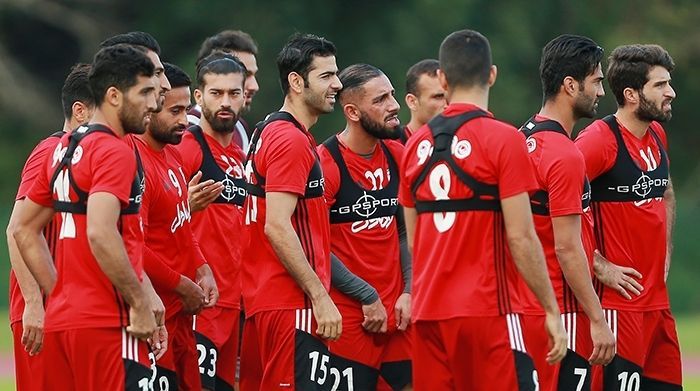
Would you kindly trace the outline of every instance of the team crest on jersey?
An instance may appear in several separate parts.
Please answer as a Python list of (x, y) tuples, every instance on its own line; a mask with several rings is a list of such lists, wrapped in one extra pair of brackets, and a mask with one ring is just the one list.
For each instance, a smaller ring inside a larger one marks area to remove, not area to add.
[(57, 166), (56, 165), (63, 159), (64, 156), (67, 151), (67, 147), (68, 146), (64, 147), (61, 142), (60, 142), (56, 145), (52, 158), (52, 168)]
[(532, 137), (528, 137), (526, 141), (526, 142), (528, 153), (532, 153), (537, 147), (537, 143), (535, 138)]
[(71, 163), (74, 165), (78, 163), (81, 159), (83, 155), (83, 147), (80, 145), (78, 145), (75, 150), (73, 156), (71, 160)]

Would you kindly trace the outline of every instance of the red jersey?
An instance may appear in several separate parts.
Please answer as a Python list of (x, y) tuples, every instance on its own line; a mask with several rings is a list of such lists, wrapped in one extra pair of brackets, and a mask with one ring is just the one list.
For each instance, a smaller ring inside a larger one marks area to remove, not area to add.
[[(21, 177), (19, 187), (15, 199), (17, 201), (25, 199), (30, 190), (32, 185), (37, 177), (44, 168), (48, 156), (52, 153), (61, 137), (52, 135), (42, 141), (35, 147), (26, 161), (21, 173)], [(22, 320), (25, 302), (14, 272), (11, 269), (10, 274), (9, 288), (10, 320), (11, 324)], [(56, 225), (52, 220), (45, 230), (45, 235), (52, 254), (54, 253), (55, 245), (55, 234), (54, 230)]]
[[(527, 137), (526, 143), (528, 148), (529, 156), (537, 180), (539, 193), (546, 192), (548, 214), (541, 213), (537, 210), (532, 211), (536, 230), (544, 251), (550, 279), (561, 310), (564, 313), (580, 311), (575, 295), (566, 282), (555, 249), (555, 241), (551, 218), (572, 215), (581, 215), (582, 240), (591, 271), (593, 250), (594, 250), (592, 216), (589, 212), (590, 192), (586, 175), (585, 161), (582, 155), (560, 124), (538, 115), (525, 124), (521, 130)], [(521, 291), (523, 295), (524, 313), (530, 315), (545, 315), (544, 310), (534, 294), (521, 278)]]
[[(390, 327), (396, 327), (394, 304), (403, 290), (397, 224), (394, 216), (373, 217), (360, 221), (331, 224), (331, 250), (351, 272), (360, 277), (376, 289), (382, 302), (387, 306), (388, 322)], [(341, 156), (353, 181), (363, 189), (370, 191), (383, 189), (388, 186), (392, 175), (398, 177), (399, 173), (390, 169), (390, 165), (382, 147), (377, 145), (371, 157), (366, 158), (355, 153), (342, 143), (336, 134)], [(338, 165), (326, 146), (322, 144), (318, 148), (325, 180), (324, 196), (330, 209), (334, 204), (341, 189), (341, 173)], [(384, 143), (397, 164), (402, 161), (403, 147), (398, 141), (385, 140)], [(335, 303), (360, 307), (360, 303), (338, 291), (331, 289), (331, 297)], [(362, 203), (365, 199), (359, 199), (356, 203)], [(392, 196), (397, 197), (397, 191)]]
[[(593, 209), (598, 247), (607, 259), (617, 265), (634, 268), (642, 274), (641, 284), (645, 287), (640, 296), (633, 296), (632, 300), (628, 300), (611, 289), (603, 288), (601, 301), (605, 308), (624, 310), (643, 311), (669, 309), (668, 291), (664, 280), (667, 245), (667, 226), (666, 203), (662, 196), (635, 202), (593, 202)], [(593, 183), (607, 173), (617, 164), (619, 151), (615, 134), (602, 119), (594, 122), (579, 134), (575, 142), (585, 158), (587, 173)], [(642, 138), (638, 138), (618, 122), (621, 137), (629, 155), (638, 168), (649, 175), (662, 166), (662, 155), (666, 157), (667, 143), (666, 133), (658, 122), (652, 122), (650, 128)], [(632, 183), (639, 182), (638, 178), (630, 178)], [(659, 139), (661, 147), (653, 135), (652, 130)], [(595, 188), (592, 197), (596, 200)]]
[[(242, 231), (241, 226), (241, 208), (235, 204), (213, 202), (203, 210), (197, 212), (192, 215), (192, 225), (195, 237), (205, 258), (211, 267), (220, 295), (217, 306), (228, 308), (240, 309), (241, 291), (241, 283), (240, 279)], [(224, 147), (215, 139), (204, 132), (204, 138), (217, 166), (230, 175), (236, 178), (243, 178), (243, 151), (233, 142), (228, 146)], [(186, 178), (190, 178), (195, 175), (202, 165), (204, 155), (201, 146), (189, 130), (184, 135), (181, 143), (175, 147), (182, 157), (182, 167)], [(201, 181), (208, 179), (203, 177)]]
[(188, 182), (182, 168), (182, 160), (177, 150), (172, 145), (167, 145), (160, 151), (153, 150), (143, 139), (133, 136), (127, 136), (140, 154), (146, 178), (146, 191), (143, 196), (141, 210), (145, 241), (144, 268), (165, 306), (167, 319), (174, 316), (182, 309), (182, 302), (174, 291), (179, 282), (181, 274), (195, 282), (197, 268), (206, 262), (194, 237), (191, 227), (191, 217), (188, 199)]
[[(307, 259), (326, 289), (330, 289), (330, 238), (329, 215), (323, 196), (304, 198), (307, 189), (322, 190), (323, 182), (315, 141), (307, 130), (298, 128), (290, 122), (279, 120), (266, 125), (260, 134), (250, 168), (265, 179), (264, 191), (292, 193), (298, 196), (297, 206), (291, 217), (291, 222)], [(274, 251), (264, 231), (267, 210), (265, 198), (249, 194), (246, 198), (244, 208), (246, 212), (245, 221), (249, 242), (244, 253), (246, 261), (243, 265), (243, 295), (247, 317), (261, 311), (305, 308), (310, 306), (310, 302), (296, 282), (288, 273)], [(260, 185), (259, 178), (249, 177), (249, 182)], [(316, 173), (319, 178), (310, 179), (310, 173)]]
[[(487, 211), (463, 211), (455, 212), (419, 213), (415, 229), (413, 261), (412, 314), (413, 320), (439, 320), (468, 316), (495, 316), (521, 311), (517, 285), (518, 275), (508, 249), (503, 218), (501, 212)], [(487, 117), (476, 118), (459, 127), (452, 142), (452, 156), (458, 166), (479, 182), (496, 185), (500, 200), (535, 189), (537, 185), (528, 159), (524, 136), (512, 126), (496, 120), (489, 113)], [(414, 183), (433, 150), (433, 140), (430, 129), (426, 124), (408, 140), (402, 163), (399, 200), (403, 206), (415, 207), (417, 200), (438, 200), (461, 199), (473, 196), (473, 191), (462, 182), (451, 169), (444, 165), (435, 166), (423, 183), (418, 186), (416, 196), (411, 192)], [(476, 106), (469, 104), (450, 104), (442, 115), (450, 117), (477, 110)]]
[[(62, 212), (56, 214), (61, 217), (57, 222), (60, 227), (55, 254), (57, 273), (57, 282), (47, 304), (45, 330), (49, 332), (80, 328), (125, 327), (128, 323), (128, 306), (99, 266), (91, 250), (87, 235), (87, 216), (83, 214)], [(52, 158), (47, 159), (28, 195), (29, 199), (45, 207), (53, 207), (53, 200), (78, 202), (75, 186), (88, 194), (102, 192), (114, 195), (123, 207), (129, 206), (132, 187), (136, 172), (135, 154), (125, 141), (112, 134), (93, 132), (81, 140), (72, 160), (70, 177), (59, 174), (52, 188), (50, 181), (69, 143), (70, 134), (64, 135), (54, 149)], [(129, 260), (137, 276), (141, 278), (142, 269), (143, 235), (139, 214), (124, 214), (119, 218), (118, 225)], [(81, 128), (72, 133), (79, 132)]]

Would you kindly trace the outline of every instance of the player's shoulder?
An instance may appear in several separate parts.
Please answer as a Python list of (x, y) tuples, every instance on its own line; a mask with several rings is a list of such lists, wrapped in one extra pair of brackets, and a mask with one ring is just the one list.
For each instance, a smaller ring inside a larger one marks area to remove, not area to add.
[(650, 129), (659, 137), (664, 145), (665, 148), (668, 148), (668, 140), (667, 133), (665, 129), (662, 124), (656, 121), (652, 121), (650, 125)]
[(611, 130), (609, 125), (602, 119), (597, 119), (592, 122), (587, 126), (581, 130), (576, 138), (576, 142), (581, 139), (593, 137), (598, 138), (614, 138), (614, 135)]
[(292, 122), (284, 120), (276, 120), (267, 124), (261, 131), (260, 138), (263, 145), (273, 145), (277, 144), (298, 146), (301, 145), (309, 145), (309, 139), (305, 130), (299, 128)]

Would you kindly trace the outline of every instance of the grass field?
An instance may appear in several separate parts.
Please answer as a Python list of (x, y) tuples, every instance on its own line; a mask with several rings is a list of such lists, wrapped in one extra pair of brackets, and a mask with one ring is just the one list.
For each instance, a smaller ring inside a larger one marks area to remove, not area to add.
[[(692, 355), (696, 357), (700, 356), (700, 314), (691, 316), (682, 316), (677, 319), (677, 327), (683, 355), (686, 356)], [(0, 354), (11, 354), (12, 350), (12, 335), (8, 326), (0, 327)], [(692, 377), (684, 373), (684, 391), (700, 391), (700, 373)], [(11, 391), (15, 390), (13, 378), (0, 378), (0, 391)], [(8, 319), (6, 309), (0, 312), (0, 319)]]

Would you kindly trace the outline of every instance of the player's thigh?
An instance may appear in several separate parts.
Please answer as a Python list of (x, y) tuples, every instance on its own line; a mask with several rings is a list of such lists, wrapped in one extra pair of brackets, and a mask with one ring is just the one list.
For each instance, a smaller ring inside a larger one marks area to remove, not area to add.
[(383, 352), (382, 363), (380, 369), (380, 375), (378, 382), (377, 390), (402, 390), (412, 384), (411, 339), (411, 335), (414, 328), (410, 326), (406, 331), (395, 330), (387, 335), (387, 341), (384, 347)]
[(172, 343), (169, 348), (173, 353), (177, 378), (178, 389), (183, 391), (190, 390), (201, 390), (201, 382), (198, 363), (198, 351), (196, 345), (196, 341), (192, 327), (192, 316), (182, 313), (175, 316), (173, 329), (168, 331), (172, 337)]
[[(641, 385), (642, 367), (647, 349), (644, 332), (644, 317), (642, 312), (621, 311), (606, 309), (604, 313), (607, 321), (616, 339), (617, 346), (616, 353), (612, 361), (602, 369), (602, 387), (603, 391), (638, 390)], [(599, 389), (599, 377), (594, 370), (593, 389)]]
[(655, 325), (657, 327), (648, 327), (649, 341), (647, 359), (643, 366), (642, 389), (654, 391), (680, 390), (682, 382), (682, 369), (680, 351), (674, 318), (669, 310), (662, 310), (645, 313), (645, 324), (650, 326)]
[(43, 358), (47, 355), (46, 340), (45, 336), (42, 345), (42, 351), (38, 354), (31, 356), (25, 349), (21, 342), (23, 331), (23, 322), (15, 322), (11, 324), (11, 329), (13, 334), (14, 354), (15, 382), (17, 391), (23, 391), (44, 390), (42, 378), (41, 374), (43, 373), (42, 364)]
[(201, 384), (204, 389), (233, 389), (235, 377), (238, 337), (239, 311), (218, 306), (204, 310), (193, 319), (197, 351), (197, 359), (200, 375)]
[(450, 390), (454, 389), (454, 382), (448, 360), (447, 348), (440, 330), (440, 326), (438, 321), (417, 321), (412, 325), (413, 329), (411, 345), (413, 361), (412, 362), (413, 382), (414, 390)]

